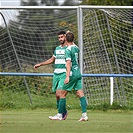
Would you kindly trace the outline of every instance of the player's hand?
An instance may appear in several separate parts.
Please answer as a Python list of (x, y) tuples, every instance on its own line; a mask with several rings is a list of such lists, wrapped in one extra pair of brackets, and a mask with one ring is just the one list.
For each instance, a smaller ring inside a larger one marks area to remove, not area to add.
[(37, 64), (34, 66), (34, 70), (35, 69), (41, 66), (41, 64)]
[(69, 83), (69, 77), (66, 77), (66, 79), (64, 81), (65, 84)]

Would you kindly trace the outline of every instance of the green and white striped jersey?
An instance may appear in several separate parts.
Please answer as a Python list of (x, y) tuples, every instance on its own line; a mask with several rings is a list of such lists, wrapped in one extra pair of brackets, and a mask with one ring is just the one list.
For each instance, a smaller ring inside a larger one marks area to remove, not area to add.
[(53, 55), (55, 58), (55, 68), (54, 73), (58, 74), (66, 72), (66, 66), (65, 55), (65, 51), (67, 47), (67, 46), (62, 47), (61, 45), (59, 46), (57, 46), (55, 50)]

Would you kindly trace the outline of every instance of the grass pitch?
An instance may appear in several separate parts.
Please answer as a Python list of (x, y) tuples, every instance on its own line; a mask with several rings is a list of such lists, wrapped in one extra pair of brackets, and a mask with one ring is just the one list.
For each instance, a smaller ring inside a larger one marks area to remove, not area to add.
[(22, 110), (0, 111), (0, 133), (93, 133), (91, 132), (100, 133), (112, 133), (110, 132), (117, 133), (129, 133), (133, 131), (133, 112), (129, 111), (109, 111), (105, 112), (101, 111), (88, 111), (89, 121), (85, 122), (78, 122), (79, 117), (80, 119), (81, 114), (80, 110), (69, 110), (69, 113), (67, 119), (62, 121), (54, 120), (56, 121), (49, 120), (48, 117), (50, 115), (54, 115), (56, 114), (56, 110), (43, 110), (39, 109), (41, 110)]

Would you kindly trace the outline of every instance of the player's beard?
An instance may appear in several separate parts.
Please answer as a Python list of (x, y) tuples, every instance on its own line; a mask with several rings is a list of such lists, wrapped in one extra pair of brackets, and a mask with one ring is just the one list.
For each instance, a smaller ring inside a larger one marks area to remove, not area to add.
[(59, 42), (63, 45), (65, 42), (65, 40)]

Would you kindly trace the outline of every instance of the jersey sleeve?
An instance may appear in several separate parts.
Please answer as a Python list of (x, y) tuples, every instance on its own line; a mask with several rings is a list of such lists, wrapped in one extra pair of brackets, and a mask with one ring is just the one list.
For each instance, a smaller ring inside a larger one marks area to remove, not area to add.
[(53, 55), (56, 59), (56, 50), (55, 48)]
[(71, 60), (71, 51), (68, 49), (67, 48), (65, 52), (66, 60), (66, 61), (69, 60)]

